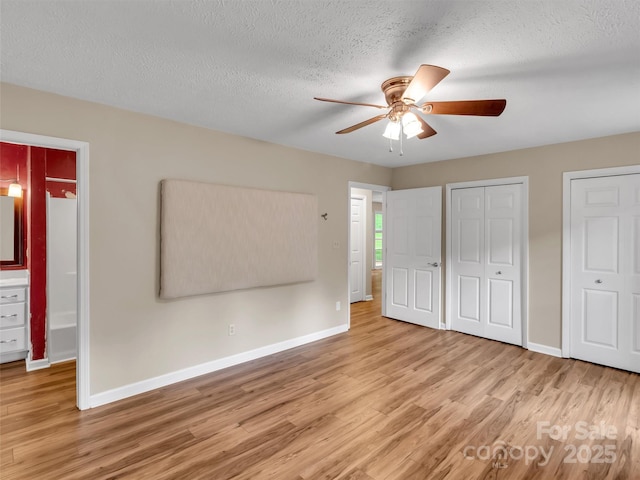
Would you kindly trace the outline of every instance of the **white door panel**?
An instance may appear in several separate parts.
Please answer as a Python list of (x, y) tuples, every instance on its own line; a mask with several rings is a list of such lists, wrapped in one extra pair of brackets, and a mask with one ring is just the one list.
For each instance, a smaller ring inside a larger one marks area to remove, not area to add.
[(486, 315), (487, 321), (483, 334), (488, 338), (522, 346), (521, 291), (522, 227), (522, 184), (511, 184), (485, 187), (485, 242), (486, 256), (485, 277), (487, 281), (487, 294), (488, 302)]
[(366, 260), (365, 251), (365, 231), (366, 227), (365, 208), (365, 201), (364, 197), (354, 195), (351, 199), (350, 247), (350, 264), (349, 269), (350, 291), (350, 303), (361, 301), (365, 300), (365, 264)]
[(522, 346), (521, 290), (522, 248), (522, 184), (452, 189), (451, 194), (451, 271), (453, 276), (451, 297), (452, 313), (452, 328), (458, 331)]
[(513, 289), (513, 282), (509, 280), (503, 280), (489, 279), (488, 284), (489, 309), (487, 321), (489, 325), (493, 325), (501, 327), (513, 328), (514, 324)]
[(385, 314), (389, 317), (438, 329), (440, 325), (440, 302), (441, 224), (441, 186), (386, 192), (386, 215), (385, 224), (387, 244), (385, 261), (383, 268), (386, 281), (386, 297)]
[[(633, 222), (634, 220), (632, 245), (637, 246), (640, 242), (640, 216), (634, 216)], [(633, 271), (635, 275), (640, 275), (640, 250), (633, 248), (632, 253), (635, 258), (631, 261), (634, 266), (634, 270)]]
[(582, 318), (583, 342), (591, 345), (611, 347), (617, 350), (618, 344), (617, 340), (618, 310), (618, 292), (589, 289), (583, 289), (582, 295), (584, 312)]
[(481, 266), (483, 262), (482, 239), (484, 236), (484, 227), (482, 219), (476, 218), (460, 218), (457, 225), (459, 233), (457, 239), (457, 246), (456, 250), (458, 262), (463, 263)]
[(632, 211), (630, 215), (632, 219), (631, 232), (629, 241), (630, 257), (628, 258), (629, 263), (632, 267), (628, 280), (628, 288), (632, 297), (631, 332), (631, 336), (633, 340), (631, 346), (631, 359), (636, 367), (633, 371), (640, 372), (640, 184), (639, 175), (634, 175), (635, 180), (630, 182), (631, 185)]
[(458, 275), (458, 311), (459, 318), (464, 321), (475, 322), (471, 325), (468, 325), (467, 328), (472, 329), (478, 328), (477, 333), (481, 333), (480, 326), (481, 298), (481, 288), (482, 278), (474, 276)]
[(632, 328), (633, 332), (632, 336), (633, 340), (632, 347), (632, 353), (640, 354), (640, 294), (632, 294), (633, 300)]
[(638, 314), (640, 291), (640, 230), (639, 226), (640, 210), (640, 175), (635, 174), (571, 180), (571, 290), (569, 294), (571, 303), (571, 329), (570, 348), (572, 357), (628, 370), (640, 372), (640, 319)]
[(457, 189), (452, 191), (452, 236), (451, 240), (452, 250), (451, 260), (452, 264), (453, 280), (452, 303), (454, 307), (454, 314), (453, 329), (466, 333), (481, 336), (483, 329), (481, 317), (485, 302), (483, 296), (484, 264), (485, 260), (484, 249), (484, 200), (484, 188)]
[(414, 289), (415, 309), (429, 313), (433, 313), (434, 300), (432, 294), (433, 293), (434, 271), (416, 269), (414, 273), (415, 274)]
[(391, 297), (391, 306), (404, 309), (408, 308), (408, 268), (400, 268), (392, 267), (391, 272), (392, 270), (391, 287), (393, 293)]

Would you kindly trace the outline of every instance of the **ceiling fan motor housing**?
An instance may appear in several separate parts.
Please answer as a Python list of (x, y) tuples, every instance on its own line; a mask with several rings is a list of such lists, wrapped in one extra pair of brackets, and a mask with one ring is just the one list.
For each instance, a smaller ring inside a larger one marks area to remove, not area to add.
[(385, 96), (388, 105), (391, 106), (397, 102), (402, 102), (401, 98), (407, 87), (413, 78), (413, 76), (400, 76), (391, 78), (382, 83), (381, 88)]
[(391, 78), (382, 83), (381, 88), (385, 96), (387, 103), (390, 108), (389, 117), (388, 117), (390, 121), (395, 122), (399, 121), (404, 114), (410, 110), (409, 105), (413, 103), (412, 101), (403, 100), (402, 97), (407, 87), (413, 78), (412, 76), (400, 76)]

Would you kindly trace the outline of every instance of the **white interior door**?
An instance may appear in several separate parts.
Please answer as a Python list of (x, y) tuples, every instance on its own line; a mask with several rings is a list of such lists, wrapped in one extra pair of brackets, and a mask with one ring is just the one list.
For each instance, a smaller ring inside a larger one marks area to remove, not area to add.
[(365, 248), (366, 216), (365, 207), (366, 203), (364, 197), (353, 195), (351, 199), (350, 248), (350, 264), (349, 268), (350, 288), (350, 303), (361, 301), (365, 300)]
[(522, 346), (521, 291), (522, 230), (522, 184), (511, 184), (485, 187), (485, 246), (486, 257), (485, 270), (487, 307), (486, 314), (485, 337)]
[(484, 187), (476, 187), (452, 190), (451, 213), (451, 258), (452, 284), (451, 295), (453, 308), (452, 329), (477, 336), (484, 336), (484, 325), (482, 313), (485, 307), (484, 294), (485, 254), (484, 241), (485, 235), (484, 210)]
[(571, 331), (570, 348), (572, 357), (604, 365), (640, 372), (640, 174), (614, 176), (571, 180)]
[(451, 255), (452, 289), (451, 293), (452, 321), (451, 328), (457, 331), (522, 346), (522, 245), (523, 241), (522, 202), (522, 184), (502, 185), (453, 189), (451, 193)]
[(385, 303), (385, 316), (433, 328), (440, 328), (441, 306), (440, 292), (441, 278), (441, 239), (442, 191), (441, 187), (421, 188), (386, 192), (385, 242), (386, 254), (383, 270), (386, 288)]

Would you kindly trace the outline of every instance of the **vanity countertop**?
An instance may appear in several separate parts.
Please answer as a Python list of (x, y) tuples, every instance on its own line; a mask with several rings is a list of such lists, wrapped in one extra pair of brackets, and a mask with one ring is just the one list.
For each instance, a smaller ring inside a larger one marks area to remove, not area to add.
[(28, 270), (5, 270), (0, 272), (0, 287), (6, 287), (29, 286), (29, 274)]

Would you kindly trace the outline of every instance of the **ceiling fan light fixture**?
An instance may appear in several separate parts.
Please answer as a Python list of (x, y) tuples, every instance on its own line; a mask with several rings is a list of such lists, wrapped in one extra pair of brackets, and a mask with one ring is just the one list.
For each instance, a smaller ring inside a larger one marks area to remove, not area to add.
[(389, 121), (382, 136), (391, 140), (399, 140), (401, 127), (399, 122)]
[(408, 112), (403, 115), (402, 120), (402, 127), (407, 139), (410, 139), (423, 132), (423, 129), (421, 124), (417, 118), (416, 115), (411, 112)]

